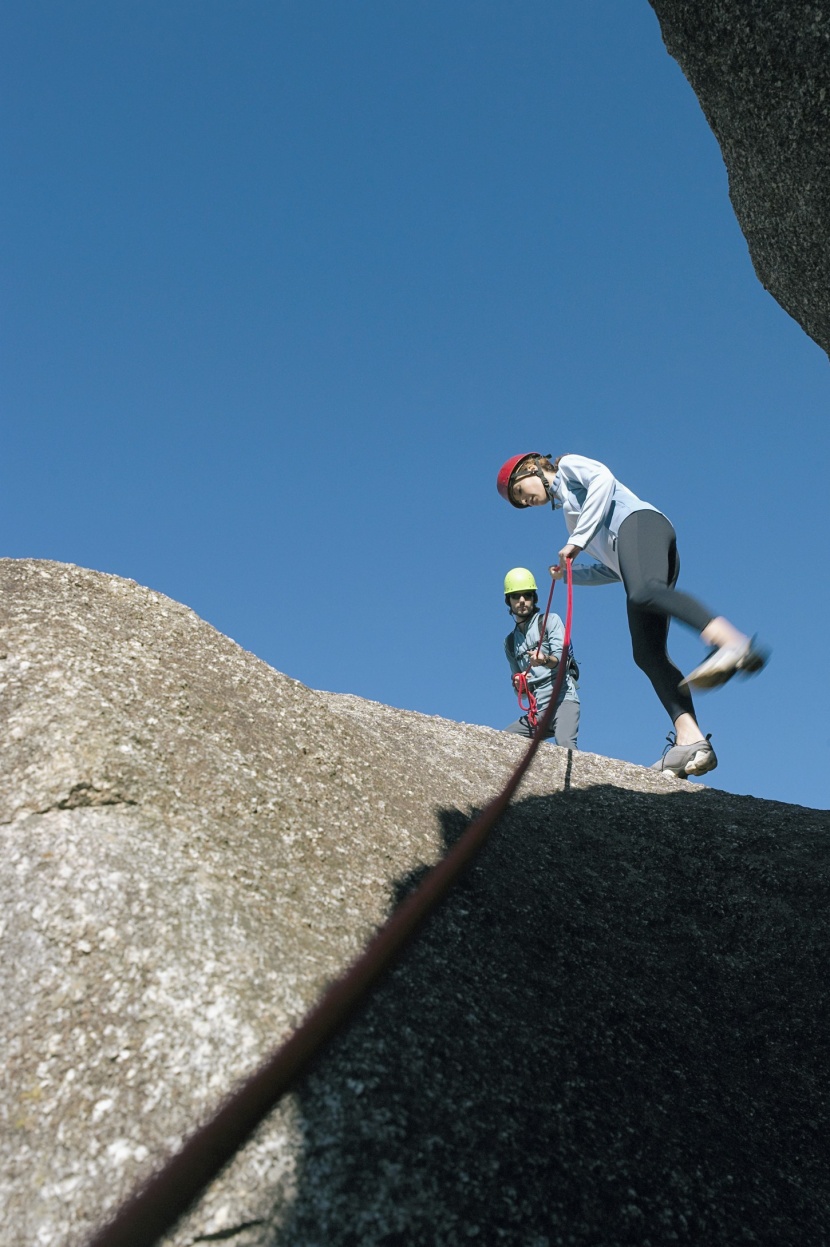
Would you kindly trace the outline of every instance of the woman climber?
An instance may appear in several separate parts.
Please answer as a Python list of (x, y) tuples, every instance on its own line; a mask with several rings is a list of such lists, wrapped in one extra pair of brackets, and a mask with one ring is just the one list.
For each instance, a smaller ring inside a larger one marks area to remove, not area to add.
[[(654, 768), (669, 771), (680, 778), (708, 773), (718, 765), (715, 752), (696, 721), (691, 691), (718, 687), (737, 673), (749, 674), (762, 670), (769, 654), (722, 616), (716, 616), (693, 597), (675, 589), (680, 567), (674, 528), (666, 516), (623, 486), (601, 462), (568, 453), (552, 461), (548, 456), (533, 452), (508, 458), (497, 474), (499, 494), (517, 508), (547, 504), (563, 511), (570, 539), (559, 553), (559, 563), (549, 568), (554, 580), (565, 575), (565, 563), (586, 550), (599, 561), (590, 566), (572, 566), (574, 584), (624, 583), (635, 663), (645, 672), (674, 725), (669, 748)], [(671, 616), (693, 628), (712, 649), (710, 655), (684, 679), (665, 649)]]

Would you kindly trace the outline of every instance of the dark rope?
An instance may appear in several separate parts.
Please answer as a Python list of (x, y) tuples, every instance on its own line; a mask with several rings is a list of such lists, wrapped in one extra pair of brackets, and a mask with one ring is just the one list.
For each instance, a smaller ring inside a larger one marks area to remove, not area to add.
[[(553, 693), (528, 748), (502, 791), (489, 803), (440, 862), (430, 870), (417, 889), (399, 905), (346, 974), (329, 988), (292, 1036), (226, 1100), (213, 1117), (190, 1137), (178, 1152), (121, 1206), (109, 1223), (89, 1242), (89, 1247), (152, 1247), (165, 1232), (169, 1231), (231, 1159), (287, 1091), (294, 1087), (327, 1043), (348, 1023), (373, 987), (389, 969), (484, 844), (492, 828), (508, 806), (547, 731), (567, 665), (560, 661)], [(566, 561), (568, 600), (563, 655), (567, 653), (571, 634), (572, 604), (571, 560)]]

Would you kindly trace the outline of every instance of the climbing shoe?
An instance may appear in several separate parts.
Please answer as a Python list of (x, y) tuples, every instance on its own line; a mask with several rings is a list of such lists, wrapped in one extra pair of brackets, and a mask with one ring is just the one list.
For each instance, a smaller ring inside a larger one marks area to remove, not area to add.
[(675, 733), (670, 733), (667, 737), (668, 744), (661, 759), (650, 768), (673, 774), (678, 778), (684, 779), (691, 775), (702, 775), (716, 768), (718, 764), (717, 757), (710, 743), (710, 736), (687, 745), (677, 745)]
[(720, 686), (739, 673), (747, 675), (760, 671), (768, 660), (769, 652), (757, 644), (756, 638), (752, 638), (733, 645), (727, 645), (714, 649), (704, 661), (680, 682), (680, 689), (690, 691), (701, 691)]

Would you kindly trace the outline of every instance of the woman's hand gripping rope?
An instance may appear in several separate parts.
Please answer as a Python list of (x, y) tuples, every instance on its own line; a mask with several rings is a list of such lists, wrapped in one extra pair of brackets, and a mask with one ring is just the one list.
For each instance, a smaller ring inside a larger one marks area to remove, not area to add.
[(566, 569), (577, 555), (582, 552), (582, 548), (569, 542), (559, 553), (560, 563), (549, 566), (549, 572), (554, 581), (564, 578), (566, 574)]

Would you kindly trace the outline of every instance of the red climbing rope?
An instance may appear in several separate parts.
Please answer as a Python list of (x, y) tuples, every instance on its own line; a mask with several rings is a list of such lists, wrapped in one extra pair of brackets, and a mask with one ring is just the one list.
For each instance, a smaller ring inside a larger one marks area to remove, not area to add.
[[(472, 822), (444, 858), (431, 869), (417, 889), (399, 905), (353, 965), (326, 992), (289, 1039), (224, 1102), (212, 1119), (195, 1132), (177, 1153), (119, 1208), (110, 1222), (91, 1240), (88, 1247), (152, 1247), (182, 1216), (230, 1160), (287, 1091), (291, 1090), (325, 1046), (351, 1019), (372, 988), (387, 971), (485, 843), (490, 831), (508, 806), (548, 729), (567, 664), (560, 661), (552, 695), (528, 748), (501, 791)], [(566, 563), (568, 597), (563, 654), (567, 654), (571, 635), (572, 601), (571, 560)]]
[[(572, 559), (566, 559), (567, 606), (565, 626), (562, 650), (553, 687), (550, 701), (543, 714), (533, 742), (537, 746), (550, 725), (568, 666), (567, 656), (570, 654), (572, 623), (573, 589), (572, 574)], [(543, 635), (550, 609), (555, 582), (552, 582), (543, 628)]]
[[(553, 595), (555, 587), (556, 581), (552, 580), (546, 607), (539, 635), (539, 639), (537, 645), (537, 653), (540, 652), (541, 645), (543, 640), (548, 619), (550, 613)], [(568, 572), (570, 575), (570, 564), (568, 564)]]
[(538, 721), (537, 710), (537, 700), (529, 684), (526, 670), (516, 676), (516, 688), (520, 710), (526, 714), (528, 723), (531, 729), (535, 729)]

